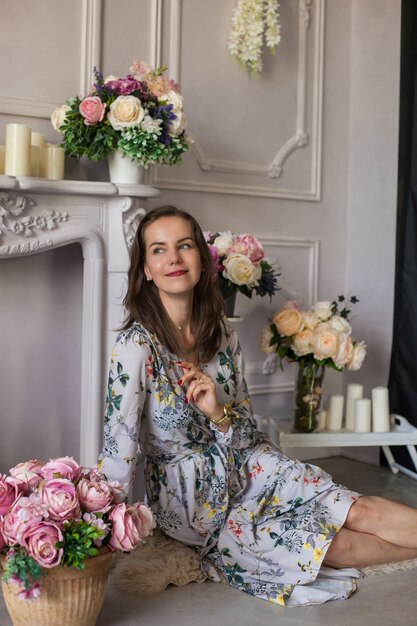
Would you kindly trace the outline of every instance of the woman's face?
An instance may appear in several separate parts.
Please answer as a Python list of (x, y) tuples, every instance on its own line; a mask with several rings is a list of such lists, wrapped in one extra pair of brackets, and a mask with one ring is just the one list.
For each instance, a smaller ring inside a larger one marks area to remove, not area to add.
[(145, 248), (145, 264), (144, 268), (146, 276), (154, 281), (162, 300), (164, 295), (179, 295), (192, 291), (200, 278), (202, 269), (200, 253), (195, 240), (192, 225), (186, 220), (180, 217), (172, 216), (164, 216), (147, 226), (144, 232)]

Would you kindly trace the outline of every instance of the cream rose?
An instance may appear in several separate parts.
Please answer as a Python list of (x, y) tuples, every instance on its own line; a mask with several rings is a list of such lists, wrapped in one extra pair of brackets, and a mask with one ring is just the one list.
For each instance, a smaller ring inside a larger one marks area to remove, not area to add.
[(280, 334), (286, 336), (291, 336), (297, 334), (303, 330), (303, 321), (301, 313), (297, 309), (293, 308), (288, 308), (282, 310), (273, 317), (273, 321), (275, 324)]
[(224, 277), (237, 285), (246, 285), (250, 287), (254, 287), (258, 285), (258, 282), (261, 277), (262, 271), (261, 266), (253, 264), (246, 256), (239, 254), (230, 254), (227, 258), (222, 261), (225, 268), (223, 272)]
[(105, 77), (103, 82), (106, 84), (113, 81), (118, 80), (119, 80), (119, 77), (111, 74)]
[(260, 343), (260, 348), (262, 352), (267, 355), (271, 355), (275, 353), (275, 346), (270, 344), (273, 334), (271, 330), (270, 325), (266, 325), (263, 329), (261, 336)]
[(311, 341), (313, 336), (313, 331), (309, 329), (305, 329), (297, 333), (293, 338), (292, 342), (292, 347), (294, 351), (298, 356), (302, 356), (307, 354), (312, 351)]
[(351, 332), (351, 327), (348, 321), (340, 316), (336, 315), (333, 315), (329, 321), (330, 326), (337, 332), (341, 334), (349, 335)]
[(182, 95), (175, 91), (176, 90), (171, 89), (168, 93), (161, 96), (157, 100), (165, 105), (173, 105), (173, 109), (172, 109), (175, 114), (183, 111), (183, 100)]
[(212, 245), (216, 248), (219, 256), (223, 256), (227, 254), (230, 249), (233, 245), (234, 242), (231, 234), (227, 233), (220, 233), (218, 237), (217, 236)]
[(144, 119), (145, 113), (138, 98), (134, 96), (120, 96), (110, 105), (110, 109), (107, 117), (112, 127), (116, 130), (122, 130), (125, 128), (136, 126)]
[(65, 120), (67, 112), (70, 110), (70, 105), (64, 104), (55, 109), (51, 115), (51, 123), (54, 129), (59, 132), (61, 127)]
[(312, 339), (312, 346), (315, 359), (321, 360), (334, 357), (337, 353), (339, 346), (339, 334), (331, 328), (328, 324), (319, 324), (314, 333)]
[(179, 111), (175, 111), (176, 118), (170, 121), (168, 129), (171, 136), (177, 136), (181, 134), (185, 129), (187, 125), (187, 119), (184, 113)]
[(339, 347), (337, 353), (333, 359), (334, 362), (337, 367), (342, 368), (346, 366), (351, 360), (353, 355), (353, 344), (350, 335), (343, 335), (339, 342)]
[(305, 328), (309, 329), (310, 330), (314, 330), (317, 325), (319, 322), (319, 318), (317, 314), (315, 312), (311, 311), (302, 311), (301, 313), (303, 320)]
[(331, 302), (327, 301), (318, 301), (314, 306), (314, 311), (320, 319), (324, 321), (331, 317), (332, 313), (332, 311)]
[(347, 369), (350, 370), (355, 371), (360, 369), (362, 365), (364, 359), (366, 355), (366, 345), (364, 342), (354, 343), (352, 357), (350, 361), (347, 366)]

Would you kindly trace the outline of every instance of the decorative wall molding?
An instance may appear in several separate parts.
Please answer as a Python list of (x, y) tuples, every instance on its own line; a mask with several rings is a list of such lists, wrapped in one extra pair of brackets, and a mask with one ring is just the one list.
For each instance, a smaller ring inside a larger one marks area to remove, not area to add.
[[(92, 79), (92, 73), (94, 66), (100, 67), (101, 53), (101, 31), (102, 9), (102, 0), (82, 0), (82, 13), (80, 29), (81, 31), (81, 55), (80, 78), (80, 93), (85, 94), (89, 91)], [(0, 114), (7, 114), (34, 118), (49, 119), (51, 114), (54, 109), (62, 104), (63, 102), (34, 99), (16, 96), (0, 95)]]
[(151, 4), (150, 33), (150, 44), (149, 63), (151, 67), (156, 68), (161, 65), (162, 43), (162, 20), (163, 0), (151, 0)]
[(83, 0), (82, 11), (81, 37), (82, 43), (81, 53), (80, 92), (83, 95), (87, 94), (90, 90), (92, 82), (92, 76), (94, 67), (101, 68), (101, 50), (102, 4), (102, 0)]
[[(308, 190), (274, 189), (269, 187), (227, 183), (163, 178), (158, 177), (158, 168), (153, 168), (151, 184), (163, 189), (169, 189), (195, 191), (281, 198), (300, 200), (320, 200), (321, 192), (322, 118), (324, 20), (324, 0), (315, 0), (316, 7), (315, 13), (313, 77), (309, 76), (308, 67), (308, 33), (311, 23), (311, 10), (314, 0), (299, 0), (299, 32), (297, 101), (294, 134), (277, 151), (270, 165), (257, 164), (246, 161), (231, 161), (209, 158), (197, 134), (190, 129), (189, 133), (192, 140), (192, 152), (202, 172), (266, 177), (276, 179), (282, 175), (285, 163), (292, 153), (310, 142), (312, 147), (311, 166), (311, 184)], [(169, 64), (175, 72), (177, 81), (180, 75), (181, 17), (181, 0), (172, 0), (170, 24), (170, 53)], [(314, 84), (312, 102), (311, 131), (307, 127), (307, 85), (310, 81)]]
[(252, 384), (248, 384), (248, 387), (250, 396), (255, 396), (288, 393), (294, 391), (295, 387), (294, 383), (279, 383), (277, 384), (270, 385)]

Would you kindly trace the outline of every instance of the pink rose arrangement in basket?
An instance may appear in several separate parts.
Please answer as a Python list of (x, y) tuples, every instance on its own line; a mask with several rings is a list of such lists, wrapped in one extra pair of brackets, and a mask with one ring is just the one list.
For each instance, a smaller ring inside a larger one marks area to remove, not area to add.
[(156, 528), (153, 516), (148, 506), (140, 502), (129, 505), (124, 503), (124, 488), (120, 483), (107, 481), (104, 475), (96, 468), (81, 467), (71, 456), (53, 459), (46, 463), (36, 460), (29, 460), (12, 467), (8, 476), (0, 474), (0, 553), (8, 553), (3, 579), (10, 584), (19, 584), (22, 588), (18, 597), (25, 599), (34, 599), (40, 596), (40, 583), (45, 570), (59, 565), (84, 569), (86, 560), (108, 550), (116, 552), (130, 552)]

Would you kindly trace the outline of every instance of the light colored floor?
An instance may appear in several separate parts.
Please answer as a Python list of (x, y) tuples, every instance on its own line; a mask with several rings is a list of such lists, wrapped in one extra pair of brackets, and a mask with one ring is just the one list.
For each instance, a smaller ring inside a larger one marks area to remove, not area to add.
[[(313, 607), (285, 609), (247, 595), (226, 585), (207, 582), (200, 584), (193, 583), (181, 588), (172, 587), (151, 598), (141, 598), (122, 594), (114, 589), (110, 582), (102, 611), (97, 622), (97, 626), (255, 626), (282, 624), (289, 626), (417, 626), (417, 568), (388, 575), (372, 576), (359, 581), (358, 590), (350, 599), (330, 602), (326, 604)], [(403, 475), (392, 475), (389, 470), (342, 457), (333, 457), (316, 462), (332, 475), (336, 481), (362, 493), (380, 495), (417, 507), (417, 481)], [(11, 626), (2, 598), (0, 602), (0, 626)]]

